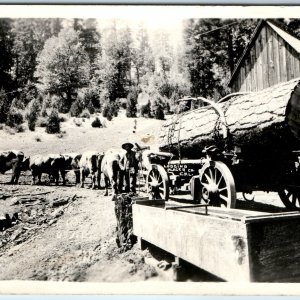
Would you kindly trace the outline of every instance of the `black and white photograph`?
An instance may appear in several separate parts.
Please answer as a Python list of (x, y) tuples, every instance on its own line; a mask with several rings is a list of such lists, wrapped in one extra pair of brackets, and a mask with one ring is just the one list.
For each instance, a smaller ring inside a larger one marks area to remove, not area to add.
[[(243, 294), (247, 286), (249, 294), (300, 294), (300, 229), (300, 18), (300, 7), (166, 5), (0, 5), (0, 293), (16, 292), (16, 286), (29, 293), (55, 293), (72, 284), (72, 291), (91, 293), (172, 294)], [(286, 283), (294, 283), (292, 291)]]

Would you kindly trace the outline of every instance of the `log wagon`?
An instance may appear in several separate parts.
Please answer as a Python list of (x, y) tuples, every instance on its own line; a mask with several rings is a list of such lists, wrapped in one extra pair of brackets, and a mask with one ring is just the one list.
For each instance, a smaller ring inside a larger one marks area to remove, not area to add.
[(174, 188), (179, 185), (188, 184), (194, 201), (208, 201), (210, 205), (234, 208), (236, 200), (236, 192), (248, 193), (257, 190), (278, 192), (281, 199), (288, 209), (300, 209), (300, 170), (299, 166), (300, 156), (300, 80), (299, 78), (256, 92), (241, 94), (236, 94), (229, 98), (222, 99), (217, 103), (198, 97), (209, 105), (174, 116), (166, 121), (162, 127), (159, 139), (160, 151), (170, 152), (178, 158), (170, 160), (164, 169), (154, 163), (148, 177), (148, 186), (153, 195), (162, 198), (167, 198), (169, 185)]

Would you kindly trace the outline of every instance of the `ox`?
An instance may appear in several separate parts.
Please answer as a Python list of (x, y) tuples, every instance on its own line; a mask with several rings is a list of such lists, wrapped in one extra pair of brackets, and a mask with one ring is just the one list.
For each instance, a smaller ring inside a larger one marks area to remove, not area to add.
[(105, 152), (102, 162), (101, 167), (101, 171), (104, 175), (105, 185), (105, 192), (104, 196), (108, 196), (108, 188), (110, 184), (111, 184), (113, 192), (113, 196), (117, 194), (122, 191), (122, 187), (123, 183), (120, 179), (119, 177), (120, 173), (120, 167), (119, 163), (121, 158), (125, 153), (126, 152), (122, 149), (110, 149)]
[(91, 174), (92, 180), (92, 189), (96, 188), (95, 187), (96, 177), (97, 179), (98, 188), (100, 188), (100, 178), (101, 172), (100, 170), (101, 162), (103, 158), (103, 153), (100, 153), (96, 151), (88, 151), (83, 153), (79, 163), (80, 169), (81, 183), (81, 187), (84, 187), (84, 184), (85, 178)]
[(35, 180), (37, 176), (39, 185), (41, 182), (41, 175), (44, 173), (49, 174), (50, 178), (51, 176), (55, 179), (56, 185), (58, 185), (59, 179), (59, 173), (61, 174), (63, 181), (63, 185), (65, 185), (65, 158), (61, 155), (53, 154), (51, 154), (47, 155), (36, 155), (30, 158), (30, 168), (32, 173), (32, 177), (33, 179), (32, 184), (35, 184)]
[(12, 150), (10, 151), (0, 151), (0, 173), (4, 174), (8, 170), (12, 169), (12, 176), (10, 182), (12, 184), (17, 184), (19, 179), (20, 173), (21, 171), (25, 171), (29, 169), (29, 162), (28, 164), (29, 159), (28, 158), (24, 159), (24, 154), (22, 151), (16, 150)]
[(80, 182), (80, 162), (82, 155), (83, 154), (75, 153), (66, 153), (61, 155), (65, 158), (65, 173), (72, 170), (74, 171), (76, 178), (76, 184), (79, 184)]

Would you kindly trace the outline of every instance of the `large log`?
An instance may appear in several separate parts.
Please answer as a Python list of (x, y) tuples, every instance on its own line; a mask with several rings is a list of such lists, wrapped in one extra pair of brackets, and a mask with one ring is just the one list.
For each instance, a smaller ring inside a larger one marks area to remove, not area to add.
[(286, 153), (300, 148), (300, 77), (288, 82), (282, 83), (258, 92), (254, 92), (249, 94), (232, 98), (226, 102), (219, 104), (224, 113), (227, 124), (228, 132), (228, 138), (224, 139), (222, 132), (222, 123), (219, 115), (215, 109), (211, 106), (204, 107), (178, 115), (175, 115), (164, 123), (160, 132), (159, 145), (161, 151), (169, 151), (182, 157), (194, 158), (202, 156), (201, 152), (205, 146), (217, 145), (222, 150), (236, 146), (240, 147), (245, 156), (251, 156), (256, 158), (260, 153), (271, 154)]

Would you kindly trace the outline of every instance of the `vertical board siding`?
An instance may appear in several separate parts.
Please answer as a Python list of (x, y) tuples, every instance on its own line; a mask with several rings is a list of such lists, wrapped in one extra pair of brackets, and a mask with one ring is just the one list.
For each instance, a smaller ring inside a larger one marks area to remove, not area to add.
[(275, 77), (275, 72), (274, 55), (273, 44), (272, 33), (270, 29), (270, 28), (267, 27), (267, 43), (268, 55), (267, 59), (268, 69), (269, 82), (269, 86), (276, 84)]
[(291, 78), (291, 71), (290, 58), (289, 60), (290, 56), (289, 45), (285, 42), (284, 41), (284, 46), (286, 50), (285, 52), (286, 60), (286, 72), (287, 80), (288, 82)]
[(249, 50), (247, 56), (241, 64), (239, 70), (238, 70), (232, 83), (232, 88), (233, 92), (244, 91), (258, 91), (281, 82), (284, 82), (300, 76), (300, 55), (271, 28), (266, 24), (258, 34), (256, 39)]
[(257, 89), (259, 90), (263, 89), (262, 76), (263, 76), (262, 69), (262, 50), (261, 46), (262, 40), (261, 34), (260, 34), (257, 39), (255, 44), (256, 48), (256, 56), (257, 72), (256, 77), (257, 75)]
[(280, 61), (279, 48), (279, 44), (278, 37), (277, 33), (273, 32), (272, 33), (272, 42), (274, 57), (273, 56), (274, 62), (274, 84), (280, 83)]
[(262, 61), (262, 79), (263, 89), (268, 87), (269, 85), (268, 78), (268, 74), (267, 67), (268, 69), (267, 59), (268, 61), (267, 55), (268, 55), (267, 51), (266, 32), (266, 27), (263, 27), (261, 31), (261, 44), (262, 50), (261, 48), (262, 54), (261, 53)]

